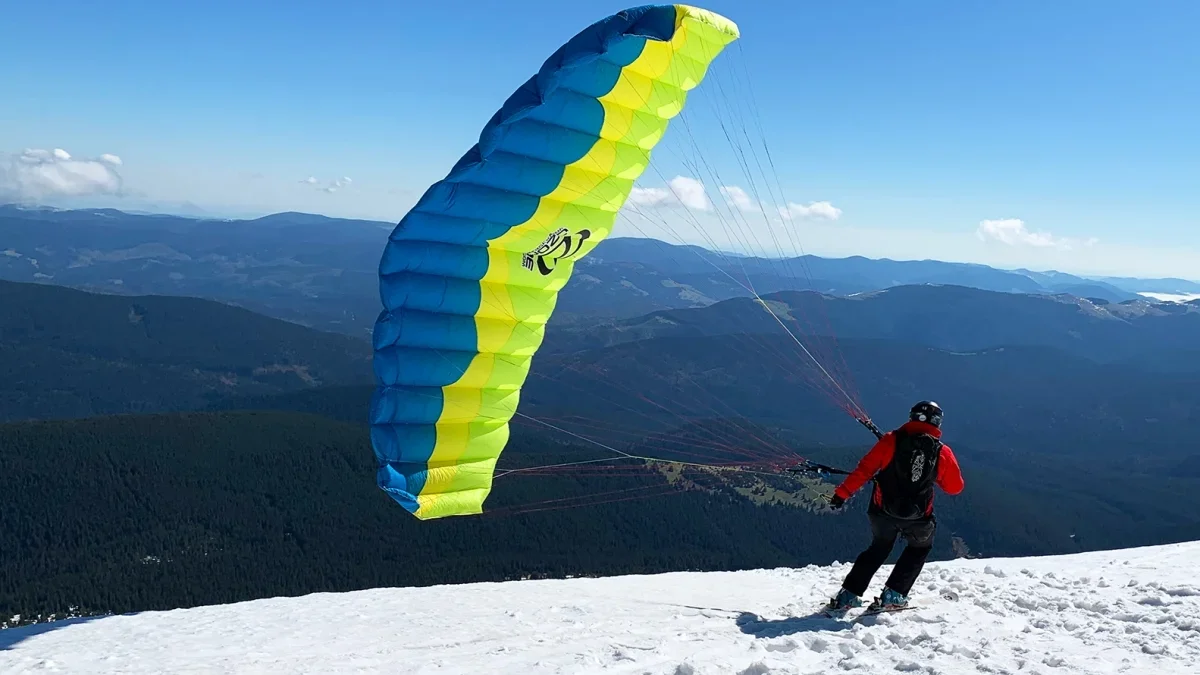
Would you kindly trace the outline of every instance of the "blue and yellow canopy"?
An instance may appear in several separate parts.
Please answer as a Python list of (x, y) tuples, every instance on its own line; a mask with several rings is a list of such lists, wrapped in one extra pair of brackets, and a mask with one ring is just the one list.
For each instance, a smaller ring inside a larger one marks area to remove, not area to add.
[(478, 141), (441, 181), (432, 185), (391, 234), (380, 263), (380, 289), (384, 308), (374, 328), (376, 390), (370, 409), (371, 437), (378, 463), (377, 484), (420, 519), (481, 513), (528, 371), (560, 292), (575, 264), (609, 234), (617, 215), (671, 120), (683, 110), (688, 92), (702, 81), (712, 60), (739, 35), (736, 25), (717, 14), (684, 5), (659, 5), (622, 11), (585, 29), (556, 51), (535, 75), (519, 88), (485, 126)]

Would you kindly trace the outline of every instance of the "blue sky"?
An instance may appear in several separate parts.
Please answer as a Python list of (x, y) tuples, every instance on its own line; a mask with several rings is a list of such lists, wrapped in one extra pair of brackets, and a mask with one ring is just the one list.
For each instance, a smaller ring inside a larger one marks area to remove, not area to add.
[[(807, 253), (958, 260), (1083, 272), (1200, 277), (1200, 138), (1195, 111), (1200, 108), (1199, 2), (1038, 2), (813, 3), (713, 0), (702, 5), (736, 20), (744, 37), (714, 68), (728, 77), (748, 72), (756, 96), (757, 114), (788, 200), (801, 205), (828, 203), (835, 211), (805, 211), (797, 226)], [(43, 202), (179, 209), (185, 203), (222, 215), (294, 210), (395, 221), (470, 146), (494, 109), (563, 41), (591, 22), (633, 3), (531, 0), (419, 3), (68, 2), (47, 0), (6, 6), (0, 63), (0, 191)], [(652, 191), (674, 176), (696, 179), (663, 152), (640, 184)], [(721, 98), (715, 87), (701, 87), (689, 109)], [(696, 143), (720, 159), (723, 140), (713, 133)], [(61, 172), (31, 180), (21, 171), (50, 165)], [(721, 168), (730, 185), (743, 185), (733, 164)]]

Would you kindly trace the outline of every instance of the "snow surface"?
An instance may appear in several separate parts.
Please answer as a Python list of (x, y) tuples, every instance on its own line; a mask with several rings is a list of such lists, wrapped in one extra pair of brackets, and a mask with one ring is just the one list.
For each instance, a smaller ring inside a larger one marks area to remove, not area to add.
[[(1200, 542), (1157, 547), (1041, 558), (968, 560), (930, 564), (913, 592), (919, 609), (843, 622), (817, 617), (814, 610), (839, 586), (847, 565), (723, 573), (694, 573), (378, 590), (262, 600), (229, 605), (72, 621), (0, 631), (0, 672), (151, 673), (284, 673), (401, 672), (406, 674), (455, 673), (646, 673), (668, 675), (822, 673), (1129, 673), (1155, 675), (1200, 674)], [(889, 568), (884, 567), (871, 590), (876, 593)], [(958, 600), (941, 597), (950, 590)]]

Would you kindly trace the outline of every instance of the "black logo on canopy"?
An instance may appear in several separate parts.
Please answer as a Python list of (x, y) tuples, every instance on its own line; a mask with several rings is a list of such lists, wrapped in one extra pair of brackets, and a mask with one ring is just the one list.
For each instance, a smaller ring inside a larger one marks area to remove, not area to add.
[(533, 271), (536, 265), (537, 270), (543, 275), (551, 274), (559, 261), (571, 258), (577, 254), (585, 242), (591, 235), (590, 230), (584, 229), (572, 234), (565, 228), (561, 228), (550, 234), (536, 249), (523, 255), (522, 264), (527, 270)]

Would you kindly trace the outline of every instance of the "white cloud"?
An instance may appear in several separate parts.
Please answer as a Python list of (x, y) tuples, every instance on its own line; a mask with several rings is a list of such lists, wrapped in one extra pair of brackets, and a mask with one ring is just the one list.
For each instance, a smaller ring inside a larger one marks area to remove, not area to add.
[(14, 194), (20, 200), (35, 200), (58, 196), (111, 195), (122, 195), (122, 178), (113, 167), (121, 165), (121, 159), (115, 155), (106, 154), (97, 159), (75, 159), (65, 150), (59, 148), (51, 151), (43, 149), (27, 149), (20, 154), (10, 157), (7, 168), (0, 167), (0, 192)]
[(666, 205), (676, 200), (687, 208), (695, 210), (706, 211), (712, 208), (704, 186), (702, 182), (696, 179), (683, 176), (677, 176), (669, 181), (667, 188), (643, 188), (635, 187), (631, 190), (629, 201), (638, 206), (645, 206), (652, 207)]
[(328, 193), (332, 193), (345, 186), (351, 183), (353, 181), (348, 177), (343, 177), (343, 178), (334, 180), (326, 187), (323, 189)]
[[(708, 197), (704, 184), (699, 180), (683, 176), (677, 176), (668, 182), (667, 187), (632, 188), (628, 201), (635, 206), (651, 208), (679, 204), (693, 211), (713, 211), (713, 204)], [(729, 208), (746, 213), (778, 212), (781, 217), (787, 220), (798, 219), (811, 219), (838, 220), (844, 212), (829, 201), (811, 202), (807, 204), (791, 203), (783, 207), (775, 207), (758, 202), (741, 186), (728, 185), (717, 188)]]
[(1011, 246), (1024, 245), (1038, 247), (1053, 247), (1057, 245), (1056, 239), (1049, 233), (1029, 231), (1022, 219), (990, 219), (981, 221), (977, 230), (977, 234), (981, 240), (994, 240)]
[(316, 177), (311, 176), (299, 182), (313, 187), (323, 192), (329, 193), (333, 193), (353, 182), (350, 177), (344, 177), (330, 181), (327, 185), (320, 187), (320, 181)]
[(702, 182), (696, 179), (681, 176), (677, 176), (668, 183), (670, 189), (679, 199), (685, 207), (695, 210), (709, 210), (711, 205)]
[(797, 218), (810, 218), (815, 219), (838, 220), (843, 213), (842, 209), (835, 207), (830, 201), (820, 201), (807, 204), (790, 203), (786, 206), (779, 208), (780, 215), (786, 219)]
[(975, 234), (982, 241), (996, 241), (1011, 246), (1026, 246), (1040, 248), (1055, 248), (1069, 250), (1078, 246), (1092, 246), (1099, 242), (1095, 237), (1084, 240), (1058, 237), (1049, 232), (1037, 232), (1029, 230), (1025, 222), (1021, 219), (1010, 218), (1006, 219), (989, 219), (981, 221)]
[(760, 205), (755, 203), (743, 188), (736, 186), (724, 186), (720, 188), (721, 195), (725, 197), (727, 203), (740, 210), (746, 212), (758, 212), (762, 210)]
[(671, 193), (665, 188), (648, 188), (632, 187), (628, 201), (639, 206), (658, 206), (667, 202), (671, 198)]

